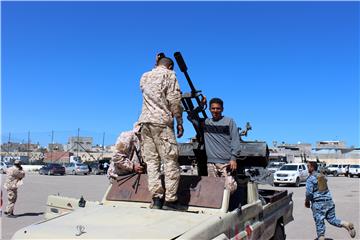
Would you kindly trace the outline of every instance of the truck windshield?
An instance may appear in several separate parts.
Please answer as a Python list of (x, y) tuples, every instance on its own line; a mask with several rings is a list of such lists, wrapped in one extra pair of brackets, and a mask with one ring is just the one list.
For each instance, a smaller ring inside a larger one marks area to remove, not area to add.
[(285, 165), (281, 167), (280, 170), (281, 170), (296, 171), (298, 166), (296, 165)]
[(283, 163), (270, 163), (268, 167), (271, 168), (277, 168), (283, 165)]

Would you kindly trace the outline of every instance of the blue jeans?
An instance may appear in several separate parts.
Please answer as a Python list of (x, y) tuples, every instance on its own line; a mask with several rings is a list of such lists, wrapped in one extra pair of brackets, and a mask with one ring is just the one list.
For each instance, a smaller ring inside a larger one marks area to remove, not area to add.
[(330, 201), (325, 201), (313, 202), (312, 207), (313, 217), (315, 222), (317, 234), (318, 237), (323, 236), (325, 236), (325, 225), (324, 221), (325, 219), (332, 225), (339, 227), (341, 227), (341, 220), (336, 218), (335, 211), (335, 205), (333, 201), (332, 200)]

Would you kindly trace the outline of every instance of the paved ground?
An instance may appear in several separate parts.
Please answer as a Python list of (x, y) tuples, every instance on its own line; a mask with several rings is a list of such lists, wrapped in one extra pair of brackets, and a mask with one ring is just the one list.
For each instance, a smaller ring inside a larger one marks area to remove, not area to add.
[[(1, 233), (2, 239), (10, 239), (14, 232), (23, 227), (42, 220), (45, 207), (46, 199), (49, 194), (59, 194), (64, 196), (80, 198), (82, 194), (86, 200), (96, 200), (100, 201), (107, 186), (108, 182), (105, 176), (40, 176), (36, 174), (28, 174), (24, 180), (24, 184), (19, 190), (18, 202), (16, 203), (15, 214), (17, 214), (17, 218), (10, 218), (2, 217), (1, 222)], [(329, 177), (329, 186), (332, 192), (336, 205), (336, 211), (339, 218), (354, 222), (358, 233), (360, 233), (360, 201), (359, 197), (360, 183), (360, 178), (333, 177)], [(316, 234), (311, 212), (312, 211), (303, 207), (305, 187), (302, 186), (298, 188), (292, 187), (278, 187), (275, 189), (286, 189), (290, 192), (293, 192), (294, 208), (293, 216), (295, 220), (286, 226), (287, 239), (315, 239)], [(327, 235), (328, 239), (349, 239), (347, 232), (343, 229), (336, 228), (327, 224)], [(6, 203), (6, 192), (3, 188), (4, 198), (4, 206)], [(360, 239), (359, 234), (356, 239)], [(4, 174), (1, 179), (4, 180)]]

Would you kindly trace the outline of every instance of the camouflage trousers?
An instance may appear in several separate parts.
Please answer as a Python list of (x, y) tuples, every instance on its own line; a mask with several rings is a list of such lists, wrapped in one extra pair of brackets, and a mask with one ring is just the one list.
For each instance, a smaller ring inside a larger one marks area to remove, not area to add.
[(228, 164), (214, 163), (208, 163), (207, 166), (208, 176), (211, 177), (225, 177), (225, 188), (229, 190), (231, 194), (235, 192), (237, 188), (237, 183), (234, 178), (234, 177), (230, 175), (227, 171), (227, 168)]
[[(148, 183), (149, 190), (153, 198), (156, 197), (163, 198), (165, 193), (165, 201), (173, 202), (177, 200), (177, 196), (176, 193), (178, 188), (180, 175), (180, 169), (178, 163), (178, 149), (173, 129), (167, 126), (163, 126), (147, 123), (142, 125), (141, 132), (142, 141), (141, 142), (141, 150), (144, 161), (147, 165)], [(161, 179), (161, 171), (160, 169), (162, 161), (164, 166), (165, 183), (166, 193), (162, 186)]]
[(9, 214), (13, 214), (14, 210), (15, 203), (17, 199), (17, 189), (8, 189), (7, 191), (8, 203), (6, 207), (5, 213), (6, 211)]
[(318, 237), (323, 236), (325, 236), (325, 224), (324, 220), (326, 219), (330, 224), (339, 227), (341, 227), (341, 220), (337, 219), (335, 213), (335, 204), (331, 201), (322, 201), (318, 202), (313, 202), (312, 206), (311, 208), (313, 213), (313, 217), (315, 222), (317, 234)]

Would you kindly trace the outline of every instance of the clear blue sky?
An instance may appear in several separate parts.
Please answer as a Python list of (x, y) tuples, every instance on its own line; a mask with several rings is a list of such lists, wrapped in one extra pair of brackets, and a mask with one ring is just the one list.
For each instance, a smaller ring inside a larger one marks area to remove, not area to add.
[[(249, 121), (253, 127), (248, 139), (266, 140), (270, 146), (273, 141), (292, 143), (300, 142), (313, 144), (320, 140), (344, 140), (349, 145), (359, 146), (359, 2), (100, 2), (1, 2), (1, 52), (2, 140), (7, 142), (10, 131), (12, 140), (27, 140), (27, 132), (31, 131), (31, 142), (49, 143), (51, 130), (55, 130), (55, 141), (65, 142), (68, 135), (76, 135), (79, 127), (82, 135), (96, 134), (96, 143), (105, 131), (105, 144), (112, 144), (119, 132), (130, 129), (140, 114), (142, 101), (139, 82), (142, 73), (152, 69), (156, 52), (164, 52), (171, 56), (176, 51), (181, 51), (189, 68), (189, 73), (194, 83), (208, 98), (219, 97), (225, 101), (225, 114), (235, 119), (241, 128)], [(189, 90), (184, 75), (175, 67), (181, 88), (185, 93)], [(185, 136), (178, 141), (185, 141), (194, 134), (191, 124), (185, 124)]]

